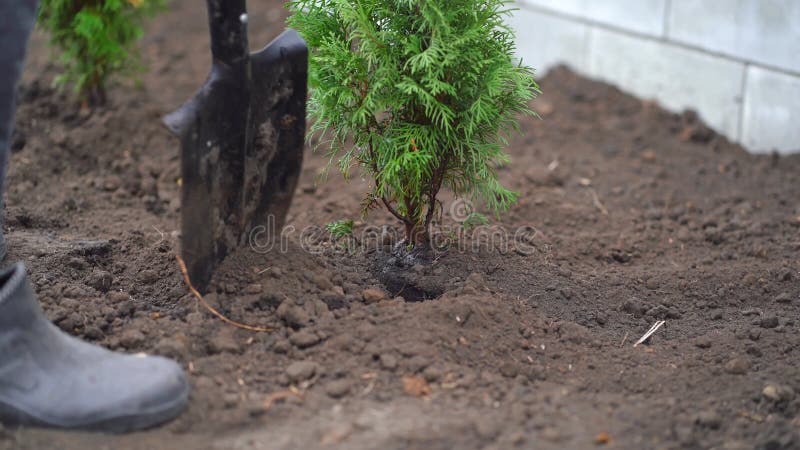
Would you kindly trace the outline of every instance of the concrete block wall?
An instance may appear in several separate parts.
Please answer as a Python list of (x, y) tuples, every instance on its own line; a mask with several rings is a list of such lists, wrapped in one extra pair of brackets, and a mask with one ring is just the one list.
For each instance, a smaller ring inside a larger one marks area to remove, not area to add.
[(510, 20), (517, 33), (518, 53), (525, 63), (537, 69), (541, 75), (555, 65), (564, 62), (580, 73), (617, 85), (621, 89), (641, 97), (654, 99), (670, 110), (695, 109), (711, 127), (754, 152), (800, 152), (800, 0), (517, 0), (517, 10)]

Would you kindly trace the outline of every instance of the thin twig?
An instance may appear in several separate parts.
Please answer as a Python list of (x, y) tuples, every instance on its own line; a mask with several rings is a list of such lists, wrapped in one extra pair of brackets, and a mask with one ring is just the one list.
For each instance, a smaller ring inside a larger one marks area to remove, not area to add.
[(620, 348), (623, 347), (628, 337), (629, 333), (628, 334), (627, 330), (621, 342), (620, 347)]
[(600, 210), (603, 215), (609, 215), (609, 213), (605, 206), (603, 205), (594, 189), (591, 189), (590, 191), (592, 195), (593, 199), (593, 203), (595, 207), (599, 210)]
[(215, 316), (224, 322), (235, 327), (256, 332), (271, 332), (275, 330), (268, 328), (251, 326), (234, 321), (226, 317), (210, 305), (196, 289), (191, 282), (185, 262), (180, 255), (176, 255), (176, 259), (179, 265), (181, 271), (184, 277), (184, 280), (190, 291), (202, 304), (205, 308)]

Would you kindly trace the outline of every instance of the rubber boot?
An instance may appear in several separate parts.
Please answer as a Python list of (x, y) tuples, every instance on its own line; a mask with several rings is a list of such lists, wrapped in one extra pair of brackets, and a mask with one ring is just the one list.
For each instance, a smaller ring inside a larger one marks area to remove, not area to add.
[(5, 426), (26, 425), (115, 432), (123, 432), (147, 428), (163, 423), (177, 416), (187, 405), (189, 388), (182, 369), (174, 362), (162, 357), (120, 354), (84, 342), (63, 332), (46, 319), (27, 280), (24, 264), (18, 263), (0, 273), (0, 421)]

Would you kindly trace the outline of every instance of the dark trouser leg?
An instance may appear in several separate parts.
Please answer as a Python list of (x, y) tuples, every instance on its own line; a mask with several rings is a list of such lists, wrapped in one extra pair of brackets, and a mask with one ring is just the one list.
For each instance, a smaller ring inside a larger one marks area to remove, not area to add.
[[(3, 223), (3, 198), (12, 131), (15, 106), (15, 96), (16, 86), (22, 71), (28, 39), (35, 22), (38, 0), (0, 0), (0, 227)], [(0, 260), (4, 259), (6, 248), (4, 239), (0, 228)]]

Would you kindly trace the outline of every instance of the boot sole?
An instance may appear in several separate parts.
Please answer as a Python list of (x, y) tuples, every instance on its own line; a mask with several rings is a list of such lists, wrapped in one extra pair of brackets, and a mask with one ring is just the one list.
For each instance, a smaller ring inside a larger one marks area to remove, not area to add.
[(76, 423), (60, 422), (56, 420), (46, 420), (1, 401), (0, 402), (0, 422), (7, 427), (38, 427), (105, 432), (110, 433), (123, 433), (144, 430), (163, 424), (177, 417), (187, 407), (190, 388), (186, 382), (181, 393), (169, 402), (165, 402), (152, 408), (134, 414), (112, 417), (105, 419), (83, 423)]

